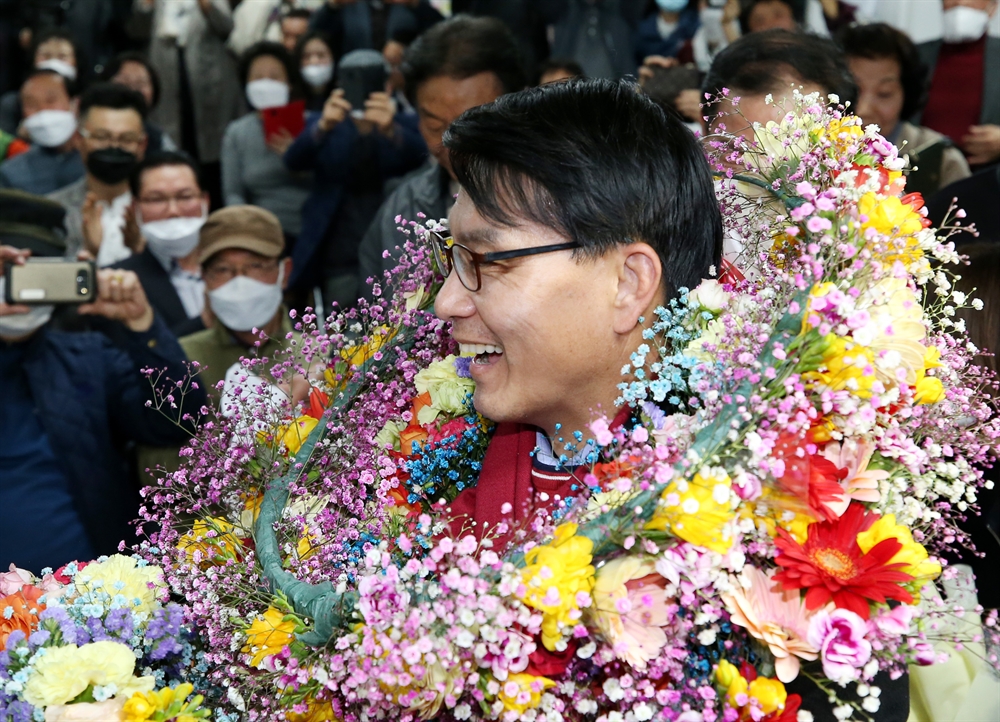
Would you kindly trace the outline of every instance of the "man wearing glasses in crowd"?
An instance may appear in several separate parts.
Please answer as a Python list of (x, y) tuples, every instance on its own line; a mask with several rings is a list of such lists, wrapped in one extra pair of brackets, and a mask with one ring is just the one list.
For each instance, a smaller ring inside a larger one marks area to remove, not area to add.
[(113, 267), (136, 272), (152, 307), (179, 338), (202, 330), (211, 324), (211, 317), (205, 305), (205, 288), (198, 256), (199, 233), (208, 216), (209, 196), (202, 186), (198, 167), (188, 155), (174, 151), (162, 151), (147, 156), (137, 167), (130, 180), (134, 216), (144, 243), (143, 249)]
[(134, 217), (128, 179), (145, 152), (147, 140), (143, 125), (146, 112), (145, 101), (139, 93), (117, 84), (103, 83), (91, 87), (81, 97), (76, 145), (86, 169), (85, 176), (78, 181), (48, 195), (66, 208), (67, 248), (71, 251), (86, 250), (94, 256), (99, 266), (107, 266), (123, 260), (141, 249), (142, 240)]

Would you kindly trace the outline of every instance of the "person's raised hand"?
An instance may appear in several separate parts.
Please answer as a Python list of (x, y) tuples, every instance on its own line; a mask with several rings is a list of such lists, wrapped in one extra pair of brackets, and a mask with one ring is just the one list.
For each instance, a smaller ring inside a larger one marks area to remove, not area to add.
[(376, 92), (371, 94), (365, 102), (364, 120), (371, 122), (381, 135), (391, 138), (394, 133), (394, 119), (397, 111), (396, 103), (389, 94), (382, 92)]
[(153, 311), (136, 274), (130, 271), (107, 269), (100, 269), (97, 273), (97, 297), (94, 302), (79, 306), (79, 314), (99, 315), (122, 322), (132, 331), (141, 333), (149, 330), (153, 322)]
[(293, 143), (296, 137), (286, 128), (280, 128), (265, 142), (270, 150), (281, 157)]
[(93, 192), (88, 192), (81, 207), (82, 223), (82, 229), (84, 241), (84, 248), (96, 256), (103, 241), (103, 226), (102, 222), (103, 204)]
[(129, 204), (124, 211), (123, 237), (124, 245), (135, 254), (140, 254), (144, 250), (146, 241), (141, 232), (135, 214), (133, 206)]
[[(30, 250), (24, 249), (17, 249), (13, 247), (5, 245), (0, 245), (0, 276), (5, 272), (6, 264), (23, 265), (30, 254)], [(0, 316), (22, 314), (30, 312), (31, 307), (23, 304), (7, 304), (5, 295), (0, 297)]]
[(344, 97), (344, 91), (338, 88), (331, 93), (324, 105), (321, 118), (318, 122), (317, 126), (320, 131), (324, 133), (328, 132), (345, 119), (352, 109), (351, 105)]
[(700, 123), (702, 117), (701, 102), (702, 98), (700, 90), (696, 89), (684, 89), (676, 97), (674, 101), (676, 108), (680, 114), (690, 121)]
[(980, 125), (978, 126), (970, 126), (968, 133), (961, 140), (961, 146), (966, 153), (969, 165), (978, 165), (990, 163), (1000, 158), (1000, 125)]
[(643, 61), (642, 65), (639, 69), (638, 73), (640, 85), (645, 81), (653, 77), (656, 68), (670, 68), (680, 65), (678, 58), (656, 55), (652, 55), (646, 57)]

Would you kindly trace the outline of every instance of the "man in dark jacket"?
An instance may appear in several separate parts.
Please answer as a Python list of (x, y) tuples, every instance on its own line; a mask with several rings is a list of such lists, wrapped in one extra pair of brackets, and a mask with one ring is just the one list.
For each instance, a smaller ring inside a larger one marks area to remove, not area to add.
[[(162, 321), (153, 312), (134, 273), (114, 270), (98, 271), (96, 302), (80, 307), (80, 313), (111, 319), (114, 344), (102, 333), (88, 331), (72, 333), (58, 330), (48, 322), (53, 307), (0, 304), (0, 503), (6, 514), (0, 528), (0, 565), (13, 563), (37, 573), (42, 569), (117, 551), (120, 542), (135, 540), (129, 522), (137, 517), (139, 503), (138, 486), (123, 451), (128, 440), (157, 444), (182, 443), (188, 436), (180, 416), (197, 411), (205, 401), (202, 389), (191, 389), (183, 393), (166, 379), (182, 380), (187, 374), (184, 354)], [(57, 245), (26, 238), (17, 244), (23, 247), (0, 246), (0, 266), (25, 263), (32, 250), (41, 255), (58, 255)], [(162, 375), (153, 375), (160, 394), (172, 393), (177, 407), (168, 409), (172, 420), (157, 411), (153, 383), (140, 370), (148, 368), (165, 370)]]
[(419, 35), (435, 24), (443, 20), (443, 16), (430, 4), (429, 0), (374, 2), (367, 0), (328, 0), (314, 13), (310, 23), (310, 29), (324, 32), (331, 38), (336, 61), (349, 52), (360, 49), (372, 49), (381, 52), (386, 43), (400, 32), (407, 32)]
[(442, 138), (449, 125), (466, 110), (492, 101), (506, 93), (523, 89), (527, 82), (517, 42), (508, 28), (499, 19), (458, 17), (436, 26), (415, 41), (408, 49), (402, 65), (408, 98), (417, 110), (420, 131), (434, 160), (429, 166), (413, 172), (383, 203), (362, 241), (358, 252), (362, 279), (372, 277), (382, 281), (382, 272), (395, 267), (404, 238), (398, 231), (397, 216), (416, 221), (418, 212), (434, 219), (443, 218), (452, 206), (458, 187), (451, 172), (447, 149), (442, 145)]

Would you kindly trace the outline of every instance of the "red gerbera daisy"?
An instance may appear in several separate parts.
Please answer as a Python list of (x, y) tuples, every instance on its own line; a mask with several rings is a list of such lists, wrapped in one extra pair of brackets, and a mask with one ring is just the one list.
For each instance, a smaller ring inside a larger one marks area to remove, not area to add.
[(878, 519), (878, 515), (868, 511), (860, 503), (851, 503), (840, 519), (810, 524), (807, 529), (807, 539), (804, 545), (799, 544), (785, 531), (779, 528), (776, 543), (779, 550), (775, 562), (784, 569), (773, 577), (784, 589), (806, 589), (805, 601), (808, 609), (815, 609), (831, 601), (838, 607), (851, 610), (864, 619), (869, 618), (869, 600), (884, 604), (889, 598), (911, 604), (913, 596), (899, 585), (914, 578), (901, 570), (906, 564), (889, 562), (903, 545), (893, 538), (883, 540), (863, 554), (857, 542), (857, 535), (866, 530)]

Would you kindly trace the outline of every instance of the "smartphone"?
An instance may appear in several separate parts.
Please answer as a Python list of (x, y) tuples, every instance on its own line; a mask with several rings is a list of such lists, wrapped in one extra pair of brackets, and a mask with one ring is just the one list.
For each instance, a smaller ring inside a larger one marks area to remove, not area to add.
[(288, 131), (293, 137), (297, 137), (304, 128), (305, 102), (300, 100), (292, 102), (284, 106), (268, 108), (261, 111), (266, 141), (269, 141), (283, 129)]
[(7, 264), (5, 271), (5, 301), (10, 304), (79, 304), (92, 302), (96, 297), (96, 265), (90, 261), (70, 261), (59, 258), (28, 258), (24, 265)]
[(383, 64), (372, 63), (364, 65), (351, 65), (346, 67), (342, 64), (338, 71), (338, 85), (344, 92), (344, 97), (352, 106), (352, 118), (363, 118), (365, 102), (373, 92), (385, 92), (385, 88), (388, 78), (388, 74)]

